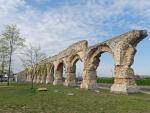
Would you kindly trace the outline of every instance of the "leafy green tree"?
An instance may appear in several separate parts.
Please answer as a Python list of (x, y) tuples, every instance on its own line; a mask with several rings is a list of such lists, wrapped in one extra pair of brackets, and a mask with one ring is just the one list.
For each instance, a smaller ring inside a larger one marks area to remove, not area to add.
[(12, 56), (17, 49), (24, 47), (24, 43), (25, 41), (20, 35), (19, 29), (18, 29), (16, 25), (6, 25), (5, 28), (5, 30), (2, 34), (3, 38), (6, 42), (8, 46), (9, 50), (9, 58), (8, 73), (8, 84), (9, 86), (9, 81), (11, 69), (12, 61)]

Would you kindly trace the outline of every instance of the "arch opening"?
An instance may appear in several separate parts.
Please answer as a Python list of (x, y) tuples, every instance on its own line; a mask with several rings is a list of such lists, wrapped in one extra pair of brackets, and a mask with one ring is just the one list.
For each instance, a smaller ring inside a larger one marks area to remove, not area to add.
[(71, 61), (72, 71), (75, 81), (75, 85), (77, 86), (81, 86), (80, 85), (83, 79), (82, 76), (83, 70), (83, 66), (84, 68), (83, 62), (80, 56), (78, 54), (74, 56), (74, 58), (73, 56)]
[(80, 60), (82, 59), (77, 59), (74, 63), (73, 67), (75, 75), (76, 85), (79, 86), (80, 86), (81, 83), (83, 79), (82, 77), (83, 69), (84, 66), (82, 61)]
[(63, 62), (59, 64), (57, 68), (57, 73), (61, 80), (64, 82), (66, 77), (65, 74), (65, 66)]
[(114, 68), (115, 64), (114, 60), (112, 56), (109, 52), (103, 52), (96, 56), (97, 60), (98, 58), (99, 60), (100, 61), (98, 66), (96, 70), (97, 76), (97, 81), (96, 79), (97, 83), (106, 83), (110, 84), (114, 83)]
[[(101, 82), (106, 81), (109, 79), (109, 83), (111, 79), (111, 83), (114, 83), (114, 69), (115, 61), (114, 56), (110, 47), (109, 49), (109, 46), (105, 45), (101, 45), (99, 46), (96, 48), (95, 48), (89, 52), (89, 57), (88, 55), (89, 60), (88, 60), (87, 59), (87, 63), (89, 70), (89, 74), (90, 72), (89, 76), (91, 76), (91, 80), (96, 81), (97, 83)], [(90, 64), (88, 64), (88, 63), (90, 60)], [(102, 80), (103, 78), (107, 80)], [(91, 53), (93, 54), (90, 54)]]

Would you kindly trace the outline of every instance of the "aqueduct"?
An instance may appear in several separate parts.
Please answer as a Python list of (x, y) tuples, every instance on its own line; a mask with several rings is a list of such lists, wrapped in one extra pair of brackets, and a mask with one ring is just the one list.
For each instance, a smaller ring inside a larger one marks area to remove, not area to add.
[[(85, 40), (75, 43), (63, 51), (56, 55), (43, 60), (47, 62), (41, 62), (38, 66), (38, 72), (34, 78), (34, 82), (37, 83), (51, 83), (54, 85), (60, 84), (64, 84), (66, 86), (76, 86), (75, 71), (75, 65), (78, 60), (82, 61), (84, 65), (84, 67), (82, 75), (83, 79), (81, 84), (80, 87), (86, 89), (95, 89), (97, 88), (96, 77), (97, 75), (96, 70), (98, 66), (100, 61), (99, 57), (105, 52), (109, 52), (112, 56), (115, 62), (115, 66), (114, 70), (115, 78), (114, 83), (111, 87), (111, 92), (124, 93), (129, 93), (136, 92), (138, 91), (138, 87), (136, 85), (134, 77), (134, 71), (131, 67), (134, 61), (134, 57), (136, 52), (136, 48), (137, 44), (147, 36), (147, 32), (144, 30), (135, 30), (128, 32), (116, 37), (101, 43), (88, 47), (88, 42)], [(29, 82), (31, 81), (31, 76), (30, 71), (25, 70), (19, 73), (18, 72), (18, 77), (20, 77), (26, 81)], [(66, 77), (64, 82), (63, 80), (62, 74), (63, 72), (63, 66), (65, 69), (65, 75)]]

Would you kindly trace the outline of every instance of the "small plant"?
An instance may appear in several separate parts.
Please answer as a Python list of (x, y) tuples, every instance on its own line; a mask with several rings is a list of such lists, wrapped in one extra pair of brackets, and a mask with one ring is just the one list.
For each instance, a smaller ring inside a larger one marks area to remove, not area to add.
[(36, 94), (36, 88), (34, 87), (33, 86), (30, 90), (31, 94)]

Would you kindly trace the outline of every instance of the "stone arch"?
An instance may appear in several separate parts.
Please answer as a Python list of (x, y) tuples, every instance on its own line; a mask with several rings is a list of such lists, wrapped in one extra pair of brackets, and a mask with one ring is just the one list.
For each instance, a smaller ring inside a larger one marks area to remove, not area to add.
[(108, 45), (104, 44), (102, 45), (98, 45), (90, 50), (91, 51), (87, 51), (89, 52), (87, 53), (84, 65), (83, 80), (81, 86), (81, 88), (92, 89), (96, 89), (97, 87), (96, 80), (97, 74), (96, 70), (99, 64), (100, 60), (99, 58), (101, 55), (102, 54), (106, 52), (110, 53), (112, 56), (114, 60), (115, 63), (115, 60), (114, 55), (112, 50)]
[(62, 67), (63, 65), (66, 70), (66, 66), (67, 64), (64, 59), (59, 61), (58, 61), (54, 64), (55, 66), (55, 70), (60, 70), (61, 66)]
[[(61, 71), (62, 64), (64, 65), (65, 69), (65, 73), (68, 77), (65, 83), (66, 86), (72, 86), (75, 82), (73, 77), (71, 76), (74, 76), (74, 65), (78, 58), (77, 53), (83, 61), (84, 62), (83, 79), (81, 86), (81, 88), (90, 89), (95, 89), (96, 87), (96, 73), (97, 65), (98, 67), (100, 61), (99, 58), (104, 52), (106, 52), (110, 53), (113, 57), (115, 64), (115, 82), (111, 88), (112, 93), (113, 92), (121, 92), (125, 93), (130, 92), (136, 92), (136, 84), (134, 84), (134, 77), (131, 75), (134, 75), (134, 72), (131, 66), (133, 64), (134, 56), (136, 52), (135, 48), (140, 41), (144, 39), (147, 35), (147, 34), (146, 30), (135, 30), (128, 32), (113, 38), (102, 43), (99, 43), (95, 45), (88, 47), (87, 45), (87, 41), (82, 41), (75, 43), (56, 55), (44, 60), (39, 64), (37, 65), (40, 66), (43, 62), (43, 61), (50, 62), (54, 64), (54, 80), (53, 84), (57, 84), (62, 83), (62, 78), (60, 73)], [(37, 76), (36, 75), (34, 80), (35, 82)], [(22, 71), (22, 75), (24, 76), (24, 74)], [(31, 70), (34, 70), (34, 66), (33, 69)]]
[(83, 62), (83, 60), (79, 54), (75, 54), (71, 56), (68, 58), (68, 64), (66, 70), (66, 79), (64, 85), (67, 86), (76, 86), (77, 85), (76, 76), (76, 64), (79, 60)]
[(97, 46), (97, 47), (92, 49), (88, 52), (85, 64), (87, 68), (91, 69), (91, 70), (93, 69), (97, 69), (97, 65), (98, 66), (100, 61), (99, 58), (99, 56), (100, 58), (102, 54), (106, 52), (109, 53), (113, 58), (115, 63), (115, 60), (113, 52), (111, 48), (107, 45), (99, 45), (101, 46)]
[(80, 56), (81, 55), (75, 54), (77, 55), (73, 55), (70, 59), (71, 67), (72, 67), (72, 71), (75, 72), (76, 67), (76, 63), (80, 60), (82, 63), (83, 61)]
[(56, 70), (60, 70), (61, 67), (65, 65), (63, 64), (65, 63), (61, 62), (57, 65)]
[(60, 63), (59, 63), (56, 69), (56, 71), (58, 71), (61, 76), (62, 78), (63, 76), (63, 70), (64, 72), (63, 68), (65, 67), (63, 62), (62, 62)]
[(54, 73), (54, 80), (53, 85), (62, 84), (64, 80), (63, 79), (63, 70), (65, 73), (66, 67), (66, 63), (62, 60), (56, 63), (58, 64), (55, 64)]

